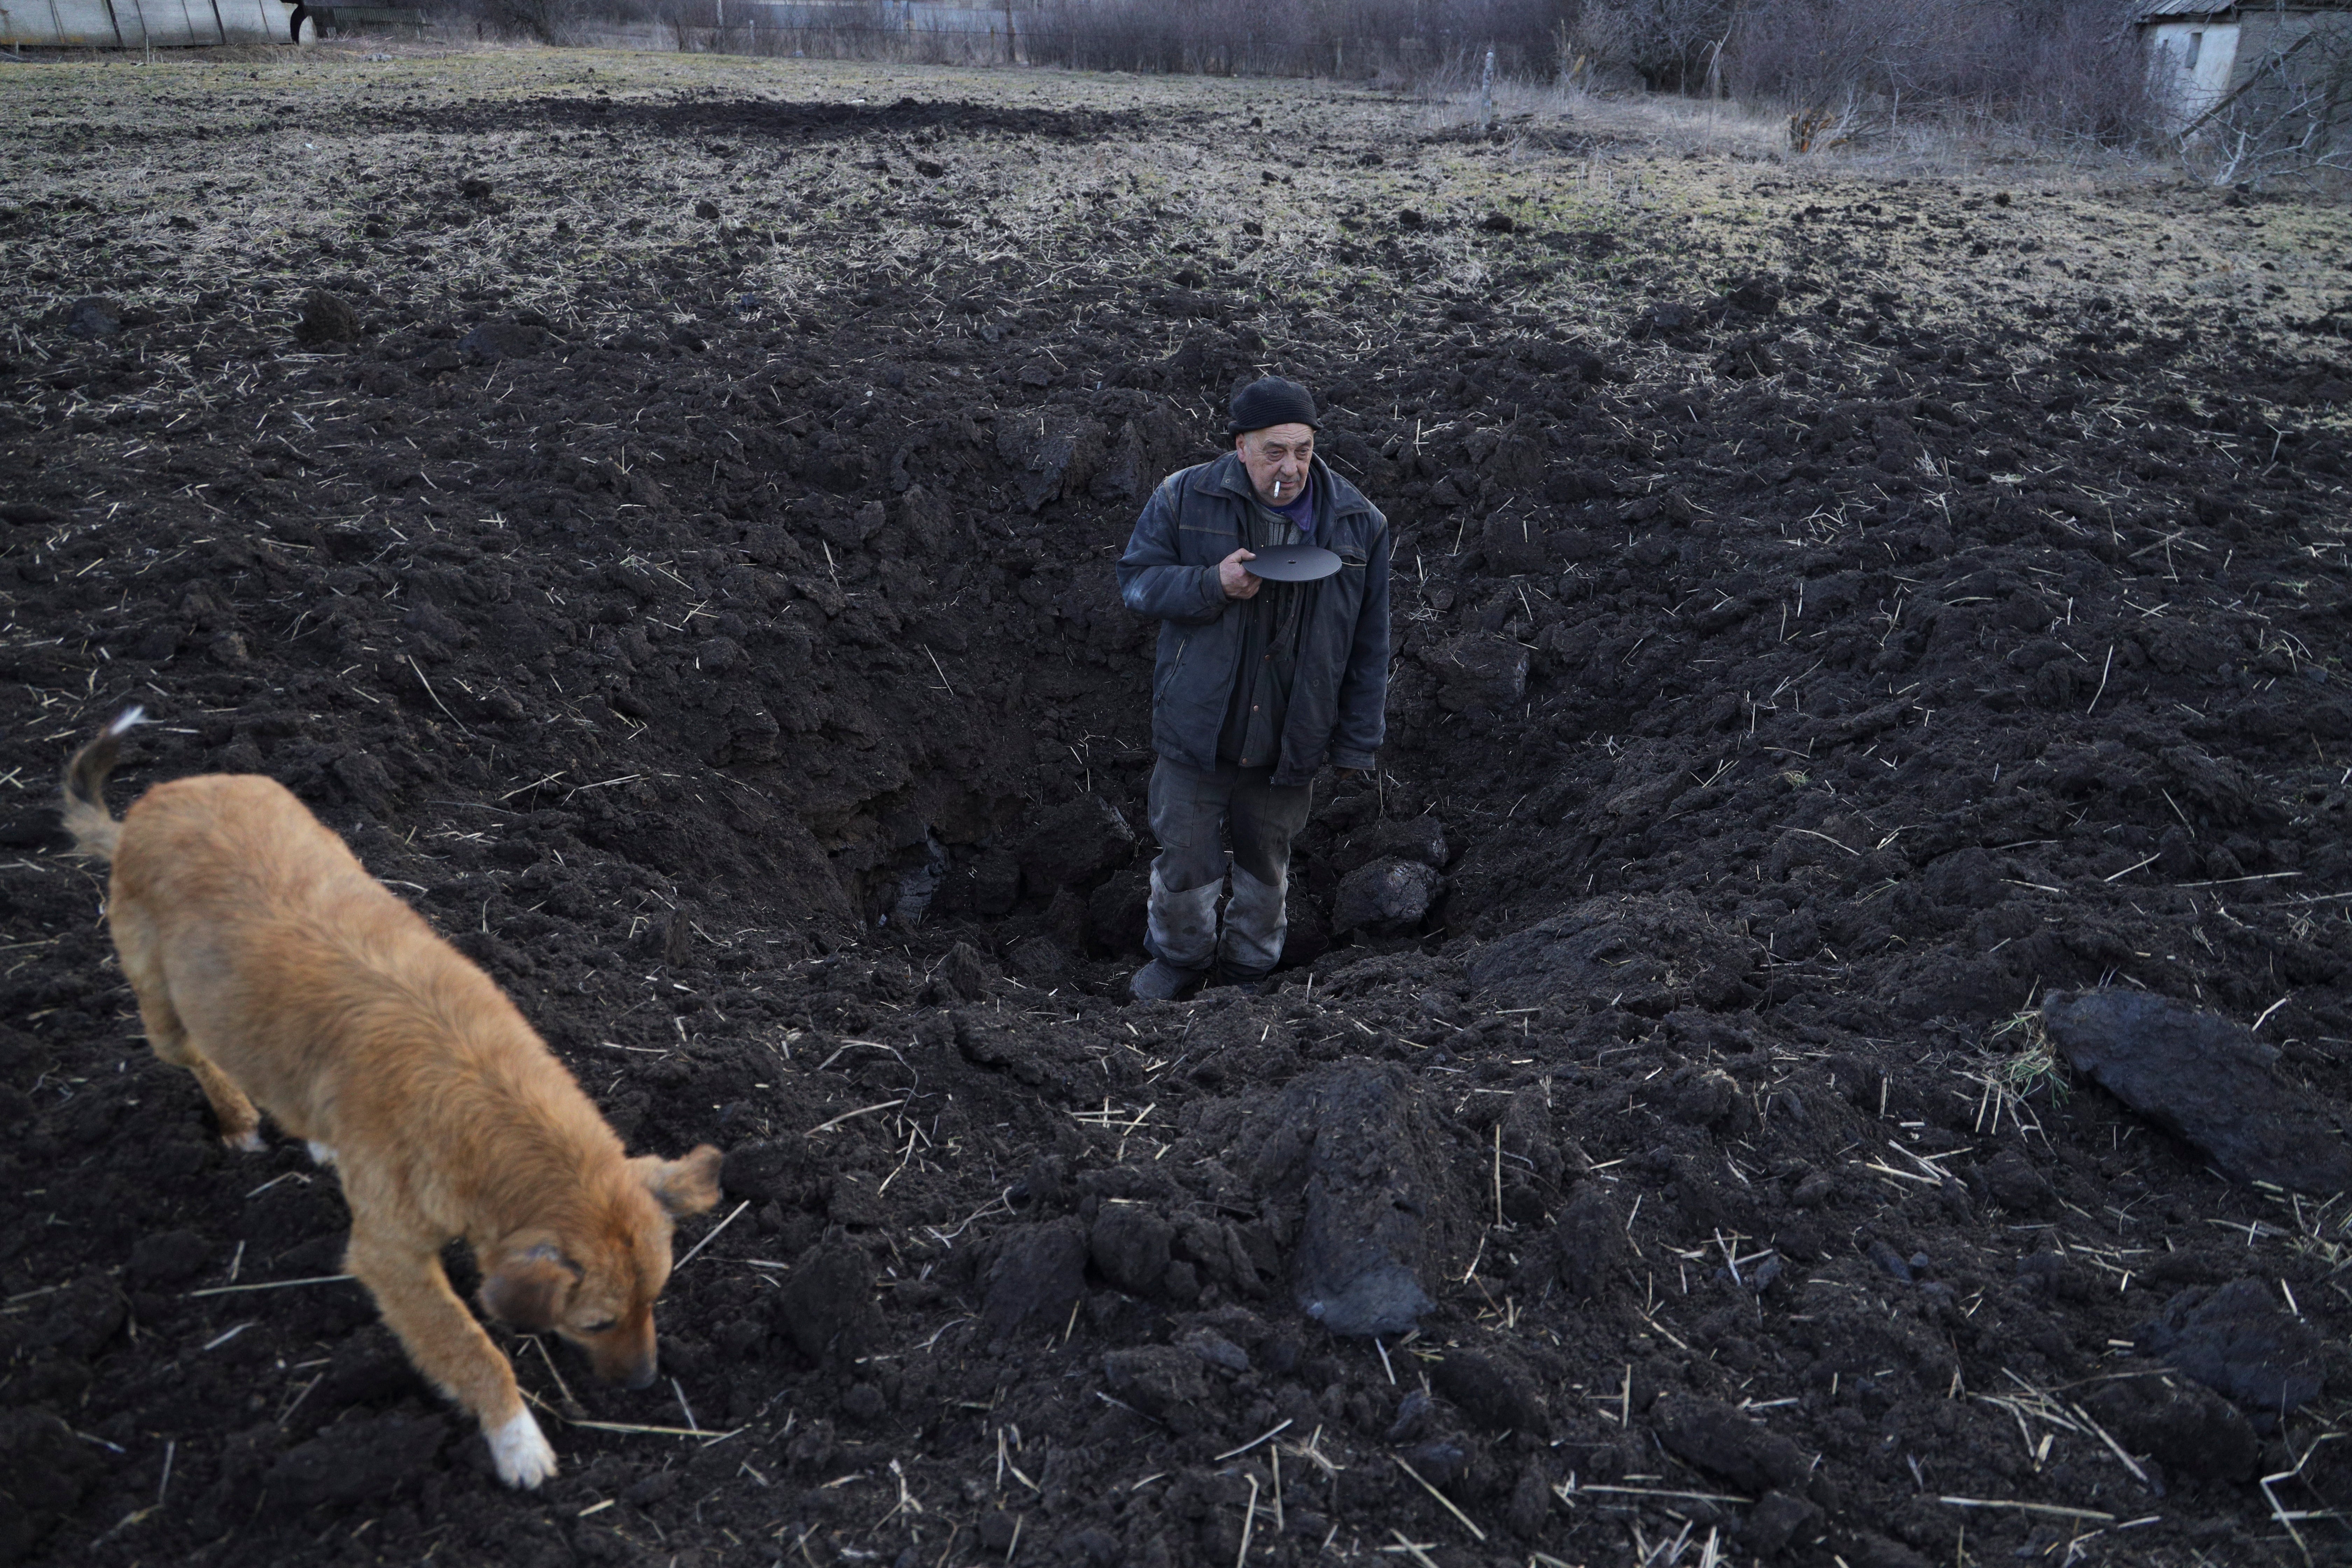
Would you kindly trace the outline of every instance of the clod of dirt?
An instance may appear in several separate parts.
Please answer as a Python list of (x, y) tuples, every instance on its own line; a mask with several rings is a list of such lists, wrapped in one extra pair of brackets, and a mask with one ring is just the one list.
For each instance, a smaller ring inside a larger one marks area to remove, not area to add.
[(284, 1506), (299, 1510), (323, 1503), (348, 1504), (392, 1496), (430, 1465), (450, 1436), (449, 1423), (441, 1415), (409, 1416), (394, 1414), (343, 1421), (281, 1455), (270, 1467), (264, 1480), (268, 1495)]
[(1096, 1268), (1113, 1285), (1132, 1294), (1149, 1296), (1161, 1293), (1171, 1267), (1176, 1230), (1167, 1219), (1151, 1209), (1134, 1203), (1116, 1202), (1105, 1205), (1097, 1215), (1088, 1238), (1089, 1254)]
[(75, 301), (64, 311), (64, 322), (67, 331), (77, 337), (92, 340), (114, 335), (121, 329), (121, 307), (112, 300), (99, 297), (90, 297)]
[(1498, 1432), (1515, 1429), (1541, 1430), (1545, 1410), (1533, 1381), (1518, 1369), (1475, 1352), (1454, 1350), (1430, 1367), (1431, 1383), (1435, 1391), (1480, 1425)]
[(2150, 994), (2116, 989), (2051, 995), (2042, 1012), (2043, 1026), (2067, 1061), (2142, 1114), (2206, 1152), (2218, 1168), (2239, 1181), (2263, 1182), (2322, 1195), (2352, 1190), (2352, 1150), (2324, 1119), (2305, 1109), (2309, 1095), (2287, 1089), (2273, 1074), (2277, 1054), (2233, 1022)]
[(0, 1564), (25, 1561), (56, 1523), (71, 1514), (105, 1464), (90, 1446), (82, 1443), (66, 1425), (48, 1411), (21, 1407), (0, 1412), (0, 1474), (9, 1478), (0, 1491)]
[(2158, 1320), (2141, 1326), (2135, 1337), (2141, 1352), (2163, 1359), (2180, 1373), (2229, 1397), (2249, 1412), (2260, 1430), (2273, 1430), (2279, 1416), (2318, 1396), (2324, 1385), (2321, 1338), (2306, 1323), (2280, 1308), (2266, 1285), (2249, 1278), (2239, 1278), (2212, 1291), (2194, 1287), (2168, 1300)]
[(850, 510), (828, 510), (820, 515), (818, 530), (834, 547), (844, 550), (860, 548), (887, 523), (887, 509), (877, 500)]
[(358, 337), (361, 323), (354, 309), (341, 298), (323, 289), (312, 289), (304, 295), (295, 332), (297, 341), (308, 346), (349, 342)]
[(1689, 1394), (1662, 1395), (1651, 1412), (1652, 1426), (1661, 1444), (1676, 1456), (1743, 1489), (1758, 1491), (1788, 1485), (1806, 1474), (1809, 1461), (1796, 1444), (1726, 1404)]
[(1499, 212), (1494, 212), (1486, 215), (1481, 221), (1479, 226), (1482, 230), (1497, 233), (1507, 234), (1514, 232), (1518, 226), (1509, 216)]
[(1105, 1376), (1112, 1393), (1144, 1414), (1164, 1423), (1181, 1436), (1204, 1427), (1209, 1422), (1210, 1392), (1202, 1359), (1189, 1349), (1165, 1345), (1109, 1352), (1104, 1359)]
[(1081, 796), (1047, 814), (1023, 845), (1020, 854), (1024, 879), (1032, 892), (1052, 893), (1055, 889), (1074, 887), (1089, 888), (1133, 857), (1137, 836), (1116, 806), (1100, 795)]
[(1434, 1304), (1419, 1281), (1419, 1272), (1441, 1248), (1450, 1211), (1444, 1202), (1437, 1132), (1403, 1073), (1394, 1068), (1345, 1062), (1298, 1079), (1244, 1132), (1257, 1185), (1273, 1192), (1295, 1194), (1303, 1210), (1291, 1265), (1291, 1287), (1303, 1310), (1336, 1335), (1360, 1337), (1402, 1333)]
[(459, 195), (465, 199), (476, 201), (487, 200), (492, 194), (493, 188), (489, 182), (481, 178), (469, 176), (462, 179), (459, 184)]
[(1331, 868), (1342, 877), (1377, 859), (1396, 858), (1413, 861), (1442, 870), (1452, 856), (1442, 821), (1431, 814), (1414, 816), (1386, 818), (1349, 834), (1330, 855)]
[(844, 1365), (860, 1352), (879, 1328), (879, 1314), (873, 1300), (873, 1266), (862, 1252), (845, 1242), (831, 1241), (819, 1244), (799, 1260), (778, 1296), (777, 1312), (798, 1349), (812, 1361), (837, 1360)]
[(918, 158), (914, 163), (915, 171), (923, 177), (935, 179), (942, 177), (948, 173), (946, 166), (934, 161)]
[(509, 359), (532, 357), (546, 351), (555, 341), (553, 334), (543, 328), (514, 322), (491, 321), (479, 324), (459, 340), (457, 350), (467, 361), (477, 363), (490, 363)]
[(793, 1134), (775, 1140), (743, 1143), (727, 1152), (721, 1168), (721, 1188), (729, 1196), (760, 1202), (798, 1203), (809, 1187), (811, 1158), (805, 1138)]
[(1509, 709), (1525, 696), (1529, 665), (1528, 649), (1505, 638), (1473, 635), (1454, 639), (1422, 655), (1422, 660), (1439, 679), (1438, 704), (1451, 713)]
[(721, 216), (720, 209), (716, 203), (706, 198), (698, 200), (693, 208), (696, 217), (714, 221)]
[(1760, 1498), (1748, 1517), (1740, 1535), (1741, 1543), (1768, 1559), (1801, 1537), (1810, 1540), (1817, 1535), (1824, 1516), (1821, 1509), (1803, 1498), (1776, 1489)]
[(1423, 921), (1443, 881), (1438, 872), (1426, 864), (1398, 858), (1386, 858), (1369, 863), (1342, 878), (1333, 896), (1332, 930), (1339, 934), (1360, 931), (1370, 936), (1394, 935), (1411, 931)]
[(1709, 324), (1715, 311), (1709, 308), (1670, 301), (1661, 301), (1644, 308), (1629, 325), (1626, 336), (1635, 341), (1681, 339), (1698, 332)]
[(0, 520), (15, 525), (36, 526), (61, 521), (66, 514), (38, 503), (19, 501), (0, 504)]
[(971, 943), (959, 941), (938, 965), (937, 973), (961, 998), (969, 1001), (981, 1000), (991, 991), (991, 978), (988, 966)]
[(2152, 1456), (2170, 1477), (2226, 1484), (2242, 1484), (2253, 1479), (2261, 1456), (2260, 1439), (2243, 1414), (2209, 1389), (2163, 1375), (2119, 1378), (2092, 1394), (2084, 1402), (2090, 1411), (2130, 1452)]
[(1684, 900), (1637, 895), (1617, 900), (1595, 900), (1486, 945), (1472, 962), (1469, 974), (1476, 995), (1503, 1006), (1531, 1006), (1552, 1001), (1612, 1005), (1627, 1011), (1657, 1017), (1685, 1005), (1719, 1011), (1754, 994), (1744, 978), (1759, 957), (1753, 945)]
[(1985, 1188), (1997, 1204), (2021, 1215), (2043, 1215), (2057, 1205), (2056, 1192), (2049, 1182), (2018, 1149), (2005, 1149), (1982, 1166), (1980, 1173)]
[(1065, 1325), (1073, 1304), (1084, 1296), (1088, 1247), (1087, 1234), (1076, 1219), (1063, 1218), (1020, 1231), (1006, 1239), (989, 1274), (982, 1320), (993, 1339), (1003, 1341), (1032, 1333), (1055, 1331)]
[(1530, 1285), (1538, 1290), (1555, 1279), (1570, 1300), (1594, 1300), (1615, 1279), (1617, 1266), (1627, 1249), (1624, 1212), (1600, 1184), (1587, 1181), (1577, 1188), (1557, 1215), (1550, 1235), (1530, 1247), (1521, 1268)]
[(172, 1285), (190, 1278), (202, 1268), (214, 1252), (211, 1244), (197, 1233), (184, 1228), (145, 1235), (133, 1246), (125, 1276), (136, 1286)]

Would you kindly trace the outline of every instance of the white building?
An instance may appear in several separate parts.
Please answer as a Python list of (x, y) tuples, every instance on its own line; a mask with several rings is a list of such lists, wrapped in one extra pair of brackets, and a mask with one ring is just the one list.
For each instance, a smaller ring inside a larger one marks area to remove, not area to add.
[(2352, 49), (2352, 0), (2150, 0), (2137, 14), (2137, 24), (2147, 47), (2150, 68), (2180, 128), (2190, 128), (2233, 100), (2263, 91), (2268, 79), (2288, 73), (2305, 74)]

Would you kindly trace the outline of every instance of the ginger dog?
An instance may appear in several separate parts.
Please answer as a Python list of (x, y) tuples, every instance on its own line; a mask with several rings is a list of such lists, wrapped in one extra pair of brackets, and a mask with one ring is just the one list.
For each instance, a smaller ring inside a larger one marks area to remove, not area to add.
[(157, 784), (115, 822), (101, 798), (122, 735), (142, 717), (131, 709), (70, 761), (62, 812), (81, 852), (112, 862), (109, 922), (154, 1052), (195, 1074), (231, 1148), (258, 1150), (260, 1112), (337, 1165), (353, 1219), (346, 1267), (365, 1284), (415, 1366), (480, 1422), (502, 1481), (532, 1489), (556, 1472), (556, 1456), (520, 1398), (510, 1365), (450, 1286), (437, 1254), (454, 1237), (472, 1245), (483, 1277), (479, 1301), (491, 1316), (529, 1330), (554, 1331), (585, 1349), (599, 1376), (641, 1388), (653, 1381), (657, 1355), (652, 1310), (670, 1270), (672, 1216), (709, 1209), (718, 1198), (719, 1151), (704, 1144), (679, 1161), (625, 1157), (620, 1140), (498, 986), (380, 883), (287, 789), (264, 776), (209, 774)]

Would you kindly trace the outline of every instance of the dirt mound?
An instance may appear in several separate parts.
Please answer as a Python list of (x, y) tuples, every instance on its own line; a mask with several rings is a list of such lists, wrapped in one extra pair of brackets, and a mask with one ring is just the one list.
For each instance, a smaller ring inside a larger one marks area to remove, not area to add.
[[(51, 294), (0, 348), (1, 554), (10, 939), (0, 1045), (0, 1157), (21, 1200), (0, 1216), (0, 1560), (464, 1555), (545, 1563), (733, 1561), (1233, 1564), (1408, 1552), (1430, 1563), (1990, 1560), (2279, 1563), (2345, 1559), (2347, 1226), (2342, 1202), (2217, 1180), (2199, 1152), (2067, 1073), (2032, 1011), (2052, 989), (2134, 988), (2231, 1021), (2314, 1138), (2341, 1140), (2352, 1099), (2345, 554), (2340, 363), (2294, 326), (2318, 301), (2123, 288), (2074, 237), (2146, 231), (2206, 199), (2133, 191), (2091, 203), (1657, 158), (1599, 192), (1590, 159), (1426, 138), (1385, 105), (1285, 99), (1317, 161), (1264, 158), (1225, 84), (992, 103), (857, 85), (804, 102), (618, 78), (609, 104), (532, 57), (523, 90), (414, 86), (328, 131), (349, 177), (227, 286), (205, 270), (213, 195), (39, 198), (0, 216), (0, 256)], [(280, 778), (516, 996), (635, 1150), (724, 1146), (726, 1199), (661, 1305), (663, 1387), (603, 1388), (562, 1347), (508, 1342), (565, 1466), (542, 1496), (507, 1495), (341, 1272), (341, 1201), (299, 1149), (226, 1153), (187, 1081), (149, 1058), (45, 795), (68, 747), (130, 700), (149, 705), (122, 786), (207, 769)], [(1125, 1005), (1140, 931), (1150, 631), (1118, 606), (1109, 569), (1149, 486), (1214, 447), (1223, 398), (1260, 367), (1306, 379), (1330, 411), (1322, 447), (1394, 521), (1399, 653), (1381, 773), (1323, 790), (1297, 861), (1290, 963), (1276, 992)], [(267, 166), (253, 88), (171, 110), (225, 180)], [(1744, 218), (1683, 221), (1720, 179)], [(108, 334), (53, 309), (105, 289)]]

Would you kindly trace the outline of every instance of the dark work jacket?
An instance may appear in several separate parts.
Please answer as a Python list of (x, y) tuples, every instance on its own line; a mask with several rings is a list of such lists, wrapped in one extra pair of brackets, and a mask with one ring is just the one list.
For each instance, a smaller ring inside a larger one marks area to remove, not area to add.
[[(1158, 754), (1181, 766), (1212, 772), (1239, 668), (1243, 620), (1218, 584), (1218, 563), (1244, 545), (1243, 519), (1256, 500), (1240, 457), (1230, 452), (1213, 461), (1180, 471), (1162, 481), (1146, 505), (1116, 572), (1123, 599), (1130, 610), (1160, 620), (1153, 691), (1153, 742)], [(1390, 648), (1390, 531), (1383, 514), (1318, 458), (1312, 463), (1316, 521), (1312, 540), (1341, 556), (1338, 574), (1301, 588), (1309, 595), (1273, 784), (1306, 784), (1327, 761), (1339, 767), (1370, 768), (1382, 739)]]

